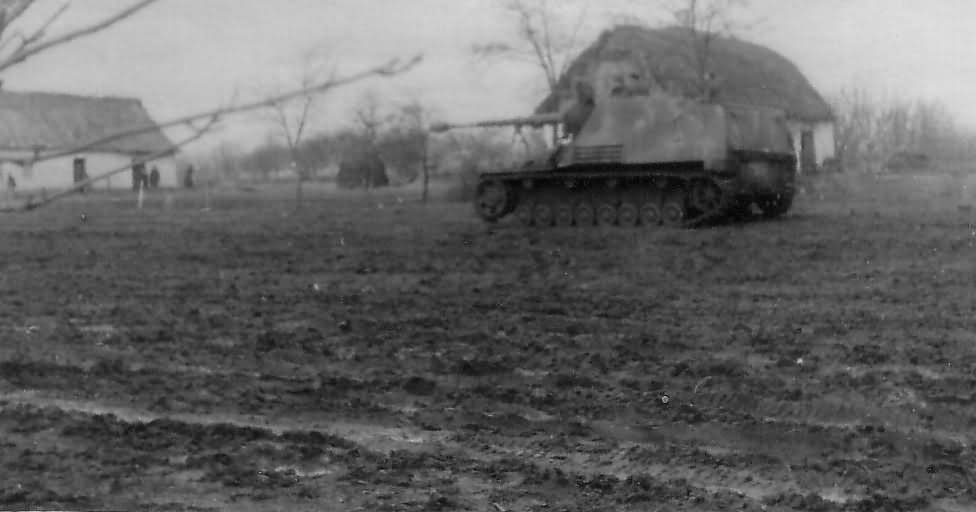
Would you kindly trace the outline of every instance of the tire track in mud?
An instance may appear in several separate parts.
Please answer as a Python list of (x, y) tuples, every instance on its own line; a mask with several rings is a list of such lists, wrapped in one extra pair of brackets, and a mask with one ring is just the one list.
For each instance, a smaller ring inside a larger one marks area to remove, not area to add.
[[(107, 407), (86, 402), (45, 399), (32, 395), (11, 396), (0, 405), (0, 428), (6, 432), (0, 458), (0, 506), (35, 503), (50, 505), (80, 498), (82, 508), (138, 508), (176, 505), (177, 511), (189, 508), (257, 510), (252, 507), (269, 498), (305, 501), (305, 506), (288, 507), (298, 510), (308, 509), (308, 499), (322, 499), (333, 503), (360, 494), (336, 476), (359, 463), (383, 458), (346, 439), (317, 430), (295, 429), (288, 425), (270, 429), (258, 422), (223, 423), (224, 418), (190, 418), (186, 421), (123, 407)], [(78, 495), (59, 496), (67, 481), (69, 489), (79, 487), (91, 489)], [(126, 492), (128, 486), (141, 490), (132, 495)]]
[[(192, 428), (234, 429), (265, 432), (275, 436), (324, 435), (329, 442), (361, 453), (368, 458), (382, 458), (405, 452), (420, 454), (447, 453), (461, 473), (481, 472), (486, 464), (491, 467), (507, 460), (522, 460), (517, 465), (535, 479), (542, 475), (544, 480), (557, 476), (562, 479), (576, 480), (577, 486), (601, 485), (613, 488), (635, 482), (656, 482), (654, 486), (687, 485), (701, 496), (716, 497), (720, 500), (737, 500), (746, 506), (814, 496), (824, 504), (822, 510), (840, 510), (856, 506), (859, 502), (869, 499), (868, 485), (852, 491), (842, 476), (833, 480), (822, 475), (812, 481), (809, 473), (796, 478), (793, 472), (802, 472), (806, 468), (783, 466), (790, 477), (774, 476), (777, 469), (763, 471), (751, 462), (744, 467), (697, 449), (683, 456), (658, 447), (648, 448), (648, 443), (623, 443), (587, 454), (585, 450), (533, 450), (530, 443), (519, 446), (506, 446), (506, 441), (493, 439), (490, 449), (474, 447), (487, 439), (481, 439), (476, 443), (457, 442), (451, 432), (425, 432), (418, 429), (377, 427), (372, 425), (303, 420), (287, 421), (227, 414), (158, 414), (125, 406), (108, 406), (89, 401), (66, 400), (41, 396), (35, 393), (22, 392), (0, 396), (0, 415), (18, 406), (82, 414), (86, 417), (110, 416), (123, 423), (140, 425), (159, 424), (179, 429)], [(303, 477), (294, 471), (290, 478)], [(688, 464), (687, 456), (697, 460)], [(311, 475), (316, 470), (303, 470)]]
[(689, 399), (688, 403), (704, 410), (710, 409), (727, 410), (768, 423), (799, 423), (813, 426), (832, 427), (854, 430), (866, 427), (882, 428), (914, 436), (971, 446), (976, 439), (971, 430), (975, 418), (945, 412), (937, 417), (926, 418), (925, 410), (921, 408), (915, 413), (897, 408), (886, 408), (871, 404), (865, 398), (855, 395), (844, 397), (839, 396), (801, 401), (791, 401), (772, 399), (757, 399), (754, 395), (735, 393), (714, 393)]
[(72, 390), (73, 398), (96, 397), (146, 403), (154, 410), (176, 412), (206, 412), (220, 409), (230, 404), (244, 412), (255, 414), (270, 414), (290, 409), (299, 409), (366, 416), (397, 416), (389, 409), (372, 400), (383, 391), (397, 391), (409, 384), (409, 380), (396, 379), (360, 380), (327, 373), (307, 376), (257, 372), (191, 370), (154, 366), (130, 365), (120, 359), (108, 359), (90, 363), (59, 364), (45, 361), (25, 360), (9, 360), (0, 362), (0, 390), (46, 390), (55, 391)]
[[(226, 484), (260, 487), (261, 483), (273, 485), (275, 479), (287, 480), (285, 488), (304, 478), (315, 478), (338, 470), (299, 471), (280, 465), (272, 470), (261, 470), (261, 461), (253, 463), (247, 472), (240, 468), (224, 468), (230, 475), (208, 466), (227, 466), (229, 456), (242, 463), (240, 455), (220, 455), (221, 451), (237, 444), (236, 438), (263, 440), (275, 436), (301, 443), (310, 440), (343, 449), (346, 456), (340, 457), (346, 476), (364, 486), (376, 481), (401, 481), (402, 477), (391, 474), (383, 475), (387, 468), (411, 471), (450, 469), (454, 478), (487, 479), (485, 485), (499, 490), (507, 486), (491, 482), (514, 471), (524, 476), (517, 486), (524, 492), (531, 492), (531, 488), (545, 482), (585, 495), (591, 491), (603, 498), (626, 492), (614, 476), (608, 482), (606, 473), (570, 470), (534, 461), (519, 460), (515, 457), (482, 453), (432, 439), (428, 433), (422, 441), (406, 441), (424, 446), (405, 446), (403, 440), (391, 446), (386, 435), (363, 435), (371, 430), (367, 424), (338, 428), (334, 425), (294, 422), (261, 422), (233, 416), (160, 415), (125, 407), (113, 407), (87, 402), (53, 399), (22, 393), (3, 396), (0, 402), (0, 420), (6, 414), (19, 414), (22, 424), (34, 414), (45, 415), (44, 411), (52, 409), (67, 414), (81, 414), (73, 420), (78, 424), (64, 426), (63, 435), (81, 435), (89, 439), (103, 438), (125, 445), (131, 436), (143, 443), (172, 435), (183, 436), (214, 435), (216, 439), (193, 441), (217, 453), (189, 459), (189, 464), (203, 464)], [(669, 499), (683, 502), (692, 491), (697, 502), (708, 504), (714, 491), (685, 489), (670, 493), (669, 479), (642, 474), (642, 487), (660, 493), (669, 493)], [(152, 453), (159, 455), (164, 446), (177, 446), (186, 442), (159, 440), (151, 441)], [(638, 501), (654, 498), (637, 496)]]
[[(592, 479), (610, 476), (623, 482), (629, 478), (650, 479), (662, 486), (673, 480), (684, 479), (692, 486), (710, 494), (727, 492), (757, 501), (776, 493), (760, 492), (763, 480), (757, 477), (730, 478), (729, 471), (687, 468), (675, 465), (647, 465), (616, 460), (628, 450), (619, 451), (611, 456), (612, 463), (607, 465), (601, 460), (588, 460), (573, 452), (530, 453), (523, 449), (505, 448), (503, 442), (494, 444), (490, 450), (477, 449), (466, 443), (458, 444), (451, 441), (451, 432), (434, 433), (408, 430), (402, 428), (384, 429), (362, 424), (347, 424), (301, 421), (277, 422), (233, 415), (168, 414), (164, 415), (120, 406), (108, 406), (89, 401), (56, 399), (23, 392), (0, 396), (0, 412), (16, 405), (54, 409), (91, 415), (111, 415), (126, 423), (141, 424), (164, 421), (204, 427), (231, 426), (242, 429), (261, 429), (279, 435), (295, 432), (320, 432), (363, 447), (364, 452), (391, 453), (397, 450), (424, 452), (449, 450), (467, 454), (484, 464), (494, 464), (507, 459), (530, 459), (522, 462), (530, 473), (543, 473), (555, 471), (565, 475)], [(750, 488), (746, 482), (754, 482)]]
[[(753, 463), (733, 463), (730, 469), (723, 465), (722, 457), (702, 460), (695, 460), (701, 453), (677, 454), (677, 460), (669, 460), (667, 465), (656, 465), (646, 460), (619, 460), (619, 455), (603, 455), (581, 460), (577, 452), (552, 450), (537, 457), (546, 468), (557, 468), (568, 461), (575, 461), (578, 473), (593, 476), (613, 474), (623, 479), (634, 476), (648, 476), (660, 480), (669, 475), (685, 479), (695, 487), (713, 492), (721, 490), (744, 495), (752, 499), (769, 499), (783, 493), (796, 493), (802, 490), (817, 489), (827, 499), (840, 502), (845, 497), (857, 496), (856, 491), (843, 491), (836, 488), (838, 480), (849, 482), (849, 478), (834, 479), (833, 488), (819, 476), (823, 464), (816, 463), (808, 469), (806, 463), (790, 462), (787, 447), (809, 446), (808, 451), (825, 450), (837, 453), (850, 448), (843, 443), (845, 437), (838, 433), (811, 432), (783, 435), (788, 431), (799, 427), (806, 429), (815, 426), (863, 435), (856, 425), (831, 425), (823, 418), (857, 416), (862, 410), (847, 404), (827, 403), (756, 401), (753, 395), (713, 393), (701, 395), (695, 405), (705, 417), (692, 424), (706, 423), (713, 410), (734, 408), (738, 417), (750, 417), (756, 421), (736, 427), (726, 414), (723, 427), (712, 430), (710, 437), (703, 431), (696, 436), (677, 436), (672, 433), (670, 441), (680, 443), (710, 442), (714, 447), (716, 436), (727, 441), (718, 448), (742, 451), (744, 447), (755, 448), (757, 437), (767, 437), (767, 451), (771, 450), (777, 461), (783, 460), (782, 466), (773, 471)], [(525, 453), (526, 447), (508, 448), (512, 437), (519, 436), (520, 429), (513, 431), (503, 429), (502, 435), (492, 436), (490, 445), (496, 448), (486, 454), (468, 443), (453, 448), (485, 457), (514, 456), (519, 451)], [(109, 371), (110, 383), (132, 391), (132, 377), (139, 372), (111, 366), (107, 370), (118, 372), (118, 377)], [(219, 421), (220, 414), (184, 415), (174, 413), (179, 420), (194, 423)], [(866, 487), (866, 470), (857, 472), (863, 461), (845, 461), (842, 457), (838, 464), (853, 467), (858, 485)], [(948, 466), (939, 466), (946, 476), (945, 480), (957, 485), (959, 477), (968, 478), (968, 473), (964, 470), (955, 478), (951, 473), (958, 470), (950, 462)], [(769, 477), (783, 468), (803, 477), (785, 480)], [(398, 449), (410, 449), (409, 439), (392, 440), (386, 434), (385, 439)], [(919, 441), (899, 438), (902, 449), (909, 448), (921, 449)], [(254, 416), (249, 420), (236, 419), (242, 426), (263, 427), (254, 423), (261, 416)], [(186, 379), (186, 372), (176, 371), (163, 374), (168, 379)], [(939, 462), (922, 455), (917, 457), (916, 470), (927, 465), (923, 462)], [(47, 404), (63, 408), (75, 406), (78, 402), (62, 401)], [(683, 404), (677, 395), (669, 408), (679, 412)], [(52, 388), (75, 387), (70, 381), (58, 380)], [(73, 374), (75, 379), (89, 379), (81, 368), (68, 367), (79, 371)], [(44, 368), (48, 373), (64, 375), (63, 367)], [(367, 382), (359, 382), (367, 396), (374, 394)], [(918, 437), (940, 439), (929, 432), (919, 432)], [(306, 385), (299, 379), (286, 380), (287, 385)], [(19, 395), (20, 399), (29, 403), (38, 396)], [(349, 429), (336, 431), (334, 435), (349, 436)], [(376, 433), (376, 428), (352, 427)], [(441, 430), (441, 440), (451, 432)], [(466, 382), (467, 391), (472, 391), (471, 382)], [(252, 386), (262, 387), (261, 382), (251, 382)], [(194, 371), (191, 378), (203, 378)], [(188, 384), (191, 389), (196, 386), (191, 380)], [(372, 442), (385, 437), (379, 434)], [(299, 428), (310, 428), (315, 425), (306, 425)], [(427, 444), (414, 441), (412, 445)], [(142, 420), (132, 416), (131, 421)], [(127, 414), (123, 406), (120, 413)], [(892, 473), (890, 467), (885, 473)]]
[(266, 430), (275, 435), (282, 435), (292, 432), (323, 433), (363, 446), (370, 452), (386, 453), (398, 450), (413, 450), (424, 444), (434, 442), (446, 442), (448, 436), (444, 433), (429, 432), (407, 427), (383, 427), (367, 423), (320, 418), (315, 419), (314, 414), (307, 418), (296, 417), (290, 421), (272, 420), (265, 416), (236, 414), (227, 412), (201, 413), (155, 412), (121, 404), (114, 405), (92, 400), (81, 400), (46, 396), (35, 391), (18, 391), (0, 394), (0, 411), (18, 406), (50, 408), (69, 413), (80, 413), (93, 416), (107, 415), (116, 417), (119, 421), (136, 424), (144, 424), (162, 420), (167, 420), (190, 425), (208, 427), (227, 425), (239, 428)]

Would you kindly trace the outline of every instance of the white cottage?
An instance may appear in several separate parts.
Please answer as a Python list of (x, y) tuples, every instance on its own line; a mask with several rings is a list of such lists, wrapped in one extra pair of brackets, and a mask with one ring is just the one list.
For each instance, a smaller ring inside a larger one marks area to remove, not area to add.
[[(794, 141), (799, 170), (804, 173), (816, 170), (836, 154), (834, 117), (829, 105), (794, 64), (781, 55), (765, 47), (734, 38), (717, 37), (712, 41), (708, 68), (714, 75), (714, 100), (719, 103), (751, 104), (784, 109)], [(688, 29), (676, 27), (654, 29), (635, 25), (620, 25), (606, 31), (574, 60), (560, 79), (559, 86), (564, 91), (571, 91), (575, 83), (581, 80), (591, 84), (597, 97), (607, 85), (599, 79), (606, 75), (613, 75), (614, 80), (635, 80), (685, 96), (699, 97), (701, 93)], [(538, 114), (560, 111), (570, 94), (565, 92), (559, 96), (550, 95), (535, 109)]]
[(177, 149), (160, 129), (98, 144), (82, 152), (62, 157), (31, 163), (35, 158), (79, 147), (126, 131), (156, 125), (138, 99), (109, 97), (90, 97), (49, 93), (0, 91), (0, 189), (14, 184), (17, 190), (56, 190), (68, 188), (85, 176), (92, 177), (116, 169), (130, 167), (129, 171), (120, 173), (94, 185), (94, 189), (132, 189), (135, 172), (131, 169), (135, 160), (158, 154), (163, 154), (144, 165), (147, 175), (154, 166), (160, 173), (159, 187), (178, 187), (182, 180), (174, 159)]

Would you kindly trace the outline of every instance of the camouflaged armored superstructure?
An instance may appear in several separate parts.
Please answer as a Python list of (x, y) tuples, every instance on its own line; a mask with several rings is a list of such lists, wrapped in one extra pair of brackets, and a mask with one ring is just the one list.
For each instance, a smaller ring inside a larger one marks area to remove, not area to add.
[(597, 101), (582, 99), (561, 113), (457, 125), (438, 124), (432, 127), (435, 132), (460, 127), (506, 126), (555, 126), (565, 135), (545, 162), (527, 162), (519, 168), (480, 174), (475, 200), (476, 211), (484, 220), (493, 222), (512, 214), (524, 225), (544, 226), (643, 225), (688, 226), (741, 213), (755, 205), (767, 217), (781, 216), (790, 209), (794, 194), (796, 159), (784, 112), (770, 108), (716, 103), (671, 95), (662, 91), (633, 92), (611, 95)]

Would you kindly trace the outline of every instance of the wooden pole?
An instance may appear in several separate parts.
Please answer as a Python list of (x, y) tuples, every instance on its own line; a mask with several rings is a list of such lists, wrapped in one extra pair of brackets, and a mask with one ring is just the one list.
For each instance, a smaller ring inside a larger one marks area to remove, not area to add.
[(209, 211), (210, 207), (210, 176), (207, 176), (207, 178), (205, 181), (205, 202), (204, 209)]

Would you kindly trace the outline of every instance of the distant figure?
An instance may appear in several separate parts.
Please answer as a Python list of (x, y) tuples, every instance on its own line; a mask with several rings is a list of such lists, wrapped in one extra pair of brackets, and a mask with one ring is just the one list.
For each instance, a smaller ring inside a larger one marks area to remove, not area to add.
[(194, 169), (193, 165), (189, 165), (186, 171), (184, 178), (184, 187), (188, 189), (194, 188), (194, 183), (193, 179)]
[(12, 197), (15, 195), (16, 187), (17, 185), (12, 173), (8, 175), (6, 184), (8, 192), (8, 196)]
[(160, 180), (160, 174), (157, 167), (153, 166), (150, 173), (149, 178), (149, 187), (154, 189), (158, 188)]
[(140, 163), (132, 166), (132, 183), (133, 191), (137, 191), (141, 188), (148, 186), (148, 178), (146, 173), (144, 163)]

